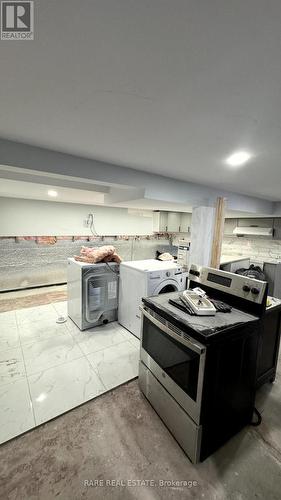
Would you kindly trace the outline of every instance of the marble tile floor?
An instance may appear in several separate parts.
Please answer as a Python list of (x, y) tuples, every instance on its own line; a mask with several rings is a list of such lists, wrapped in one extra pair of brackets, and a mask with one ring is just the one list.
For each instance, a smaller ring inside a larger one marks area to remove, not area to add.
[(66, 324), (57, 324), (56, 319), (62, 315), (67, 316), (66, 301), (61, 301), (25, 308), (9, 310), (0, 314), (0, 443), (4, 442), (120, 385), (136, 377), (138, 373), (139, 341), (116, 322), (82, 332), (76, 326), (68, 317)]

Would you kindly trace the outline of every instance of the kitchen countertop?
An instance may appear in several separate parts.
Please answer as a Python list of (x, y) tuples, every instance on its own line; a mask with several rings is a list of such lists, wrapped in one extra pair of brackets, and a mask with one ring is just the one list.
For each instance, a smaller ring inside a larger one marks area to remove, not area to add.
[(272, 258), (273, 259), (268, 258), (262, 261), (264, 265), (265, 264), (280, 264), (281, 260), (280, 259), (276, 259)]
[(227, 264), (229, 263), (243, 261), (249, 259), (250, 261), (250, 257), (248, 256), (238, 256), (233, 255), (231, 256), (221, 256), (221, 260), (220, 263), (223, 264)]
[(234, 262), (237, 262), (249, 259), (254, 265), (265, 264), (279, 264), (281, 263), (281, 259), (269, 258), (262, 259), (262, 258), (246, 256), (240, 256), (234, 255), (226, 256), (222, 255), (220, 263), (222, 264), (226, 264)]
[(270, 311), (277, 308), (281, 307), (281, 299), (269, 296), (268, 295), (268, 299), (271, 303), (271, 305), (266, 307), (266, 311)]

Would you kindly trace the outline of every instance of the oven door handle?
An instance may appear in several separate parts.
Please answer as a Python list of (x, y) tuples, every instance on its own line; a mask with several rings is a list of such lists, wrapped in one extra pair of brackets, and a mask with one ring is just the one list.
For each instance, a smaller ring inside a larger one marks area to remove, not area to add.
[(182, 337), (175, 333), (167, 326), (163, 324), (159, 321), (147, 311), (144, 307), (140, 306), (140, 309), (143, 315), (147, 317), (153, 324), (177, 341), (199, 354), (203, 354), (205, 351), (205, 347), (197, 344), (198, 343), (193, 342), (190, 338)]

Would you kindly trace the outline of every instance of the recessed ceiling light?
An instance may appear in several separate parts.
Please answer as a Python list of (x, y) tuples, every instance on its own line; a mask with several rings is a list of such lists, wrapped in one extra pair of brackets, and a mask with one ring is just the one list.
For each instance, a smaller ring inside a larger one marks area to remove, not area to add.
[(48, 190), (48, 195), (51, 197), (56, 197), (58, 196), (58, 192), (54, 190)]
[(241, 166), (248, 162), (249, 160), (252, 156), (249, 152), (243, 151), (239, 151), (235, 152), (226, 159), (226, 163), (230, 166), (235, 166), (233, 167), (240, 166)]

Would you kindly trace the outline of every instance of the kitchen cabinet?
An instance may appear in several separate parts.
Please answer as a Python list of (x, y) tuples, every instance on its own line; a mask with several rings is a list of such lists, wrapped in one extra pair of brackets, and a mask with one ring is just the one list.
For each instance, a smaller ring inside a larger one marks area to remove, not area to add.
[(273, 227), (274, 231), (273, 238), (277, 240), (281, 240), (281, 218), (276, 218), (275, 220), (274, 218)]
[(168, 212), (168, 232), (180, 232), (181, 224), (181, 213), (179, 212)]
[(267, 263), (267, 262), (263, 264), (263, 271), (265, 275), (266, 279), (266, 280), (268, 283), (268, 291), (269, 295), (274, 296), (275, 296), (274, 291), (275, 274), (276, 268), (276, 264), (274, 263)]
[(191, 213), (181, 213), (180, 224), (180, 232), (182, 232), (187, 233), (185, 232), (190, 232), (191, 223), (192, 215)]
[(269, 295), (273, 296), (277, 298), (281, 298), (281, 263), (277, 262), (264, 262), (263, 270), (265, 274), (269, 287)]
[(233, 236), (233, 231), (237, 225), (237, 219), (225, 219), (224, 228), (224, 236)]
[(264, 227), (268, 228), (272, 228), (273, 226), (273, 219), (271, 218), (244, 218), (242, 219), (238, 219), (238, 227), (260, 227), (264, 228)]
[(191, 217), (192, 217), (191, 213), (176, 212), (155, 211), (153, 214), (153, 231), (157, 233), (167, 232), (170, 233), (181, 233), (181, 232), (185, 233), (190, 232), (191, 221)]
[(262, 321), (261, 335), (259, 345), (256, 387), (259, 387), (267, 382), (273, 382), (275, 379), (277, 367), (280, 339), (280, 330), (281, 302), (280, 300), (276, 305), (266, 311), (265, 315)]
[(157, 211), (153, 212), (153, 231), (157, 233), (167, 232), (168, 230), (168, 212), (160, 211)]

